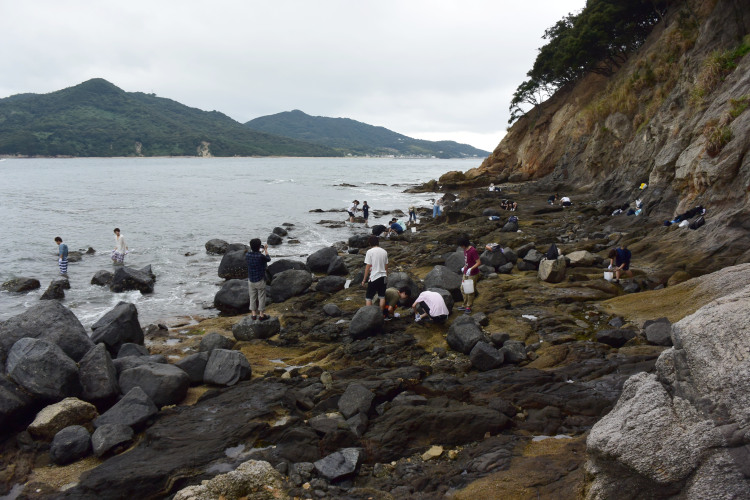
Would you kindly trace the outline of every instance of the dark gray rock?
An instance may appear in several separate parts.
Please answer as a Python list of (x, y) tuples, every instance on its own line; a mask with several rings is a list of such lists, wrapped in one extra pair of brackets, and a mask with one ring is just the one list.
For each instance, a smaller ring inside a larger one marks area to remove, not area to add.
[(536, 250), (537, 249), (532, 248), (524, 255), (523, 260), (524, 262), (534, 264), (537, 269), (539, 264), (544, 257), (544, 255)]
[(239, 351), (233, 351), (222, 349), (214, 349), (210, 354), (204, 373), (204, 382), (210, 384), (227, 386), (231, 386), (241, 381), (250, 379), (251, 375), (251, 366), (244, 355)]
[(444, 265), (450, 270), (455, 273), (461, 273), (463, 268), (465, 264), (465, 259), (464, 255), (463, 250), (458, 250), (450, 253), (445, 256), (445, 261)]
[(136, 387), (140, 387), (149, 397), (157, 407), (176, 404), (184, 399), (190, 384), (189, 376), (182, 370), (174, 365), (155, 363), (149, 363), (131, 368), (121, 372), (119, 376), (119, 383), (122, 391), (126, 393)]
[(372, 226), (371, 233), (372, 235), (379, 236), (381, 235), (389, 229), (386, 226), (381, 224), (377, 224), (377, 225)]
[(214, 298), (214, 305), (222, 314), (229, 315), (237, 315), (249, 312), (249, 296), (248, 283), (247, 279), (231, 279), (224, 283), (222, 287), (217, 293)]
[(279, 303), (295, 296), (301, 295), (307, 291), (312, 283), (312, 277), (309, 272), (300, 270), (287, 270), (275, 275), (271, 284), (271, 289), (270, 296), (274, 303)]
[(268, 265), (267, 270), (267, 274), (269, 278), (269, 283), (271, 279), (272, 280), (275, 275), (287, 270), (299, 270), (310, 271), (307, 266), (304, 262), (288, 259), (280, 259), (278, 260), (274, 260)]
[(94, 345), (83, 326), (78, 319), (72, 312), (57, 301), (43, 301), (29, 308), (24, 312), (0, 323), (0, 366), (4, 363), (7, 354), (15, 342), (24, 337), (44, 339), (57, 345), (74, 361), (79, 361)]
[(507, 262), (507, 263), (503, 265), (498, 267), (496, 270), (497, 273), (502, 274), (511, 274), (514, 267), (514, 263), (510, 262)]
[(57, 401), (69, 396), (75, 396), (79, 394), (80, 388), (78, 377), (78, 368), (75, 362), (70, 358), (56, 345), (44, 340), (25, 337), (17, 341), (9, 351), (6, 366), (6, 371), (8, 375), (14, 382), (33, 395), (40, 398)]
[(246, 316), (232, 327), (232, 332), (236, 340), (241, 341), (248, 341), (256, 339), (267, 339), (279, 333), (281, 328), (280, 322), (278, 317), (270, 317), (266, 320), (255, 319), (254, 321), (251, 316)]
[(104, 425), (111, 424), (119, 424), (128, 426), (139, 429), (158, 413), (158, 409), (153, 402), (143, 390), (139, 387), (134, 387), (118, 402), (108, 410), (93, 421), (94, 427), (98, 428)]
[(218, 276), (223, 279), (227, 280), (236, 279), (247, 279), (248, 275), (247, 263), (245, 259), (246, 250), (244, 248), (240, 250), (227, 251), (222, 258), (218, 270)]
[(210, 332), (203, 336), (199, 344), (198, 350), (201, 352), (209, 352), (215, 349), (232, 349), (235, 343), (234, 341), (216, 332)]
[(516, 266), (519, 271), (536, 271), (537, 269), (537, 265), (533, 264), (533, 263), (522, 260), (519, 260)]
[(507, 261), (513, 265), (515, 265), (518, 259), (518, 256), (514, 250), (509, 247), (502, 248), (502, 252)]
[(519, 227), (518, 223), (516, 222), (506, 222), (501, 229), (500, 232), (517, 232)]
[(324, 413), (308, 419), (308, 425), (312, 428), (319, 434), (323, 435), (337, 431), (346, 424), (345, 420), (341, 415), (335, 414), (330, 416)]
[[(618, 329), (624, 326), (625, 322), (623, 318), (618, 316), (616, 316), (611, 319), (608, 323), (608, 325), (616, 329)], [(645, 329), (645, 324), (644, 327)]]
[(85, 428), (79, 425), (73, 425), (60, 430), (54, 437), (50, 446), (50, 458), (52, 462), (58, 465), (63, 465), (68, 464), (85, 457), (90, 453), (91, 445), (90, 434)]
[(523, 259), (530, 250), (535, 249), (535, 243), (531, 242), (528, 242), (523, 245), (515, 250), (515, 252), (518, 257), (518, 258)]
[(672, 328), (671, 322), (665, 317), (644, 323), (644, 333), (648, 342), (652, 344), (664, 346), (669, 346), (673, 345), (671, 336)]
[(174, 365), (183, 370), (189, 377), (191, 385), (203, 383), (205, 368), (208, 361), (209, 355), (211, 351), (201, 352), (187, 356), (184, 358), (174, 363)]
[(330, 265), (332, 260), (338, 255), (336, 248), (332, 247), (325, 247), (309, 255), (306, 262), (308, 268), (313, 272), (320, 272), (325, 273)]
[(226, 253), (228, 245), (226, 241), (219, 239), (212, 239), (205, 243), (205, 248), (208, 254), (214, 254), (218, 254), (217, 255)]
[(150, 354), (149, 350), (143, 345), (132, 343), (123, 343), (119, 349), (117, 353), (117, 358), (121, 358), (129, 356), (149, 356)]
[(500, 216), (501, 212), (498, 210), (490, 208), (488, 208), (483, 210), (482, 215), (482, 216), (487, 217), (496, 216)]
[(348, 275), (349, 271), (343, 258), (338, 255), (332, 259), (330, 264), (326, 271), (326, 275), (344, 276)]
[(84, 400), (89, 401), (107, 401), (112, 400), (118, 396), (120, 392), (117, 377), (117, 372), (109, 353), (103, 344), (96, 344), (81, 360), (79, 364), (79, 379), (81, 386), (81, 395)]
[(346, 425), (357, 437), (361, 438), (366, 431), (369, 423), (369, 419), (365, 413), (358, 413), (346, 420)]
[(33, 402), (32, 398), (16, 384), (5, 375), (0, 372), (0, 430), (0, 436), (11, 430), (11, 424), (17, 422), (30, 408)]
[(439, 265), (433, 268), (426, 276), (424, 280), (424, 285), (426, 289), (433, 288), (440, 288), (448, 291), (456, 301), (463, 299), (460, 289), (462, 279), (460, 274), (452, 271), (445, 266)]
[(95, 430), (91, 437), (91, 443), (94, 454), (98, 457), (102, 457), (106, 455), (120, 452), (129, 447), (133, 440), (134, 433), (132, 428), (126, 425), (118, 424), (107, 424), (99, 427)]
[(624, 283), (622, 287), (624, 292), (629, 293), (636, 293), (641, 291), (641, 287), (638, 283), (634, 281), (629, 281), (631, 282)]
[(387, 275), (387, 286), (399, 289), (404, 286), (409, 287), (412, 297), (416, 298), (420, 291), (418, 284), (405, 272), (392, 272)]
[(323, 306), (323, 312), (327, 315), (333, 317), (338, 317), (342, 315), (342, 311), (341, 310), (337, 305), (332, 303), (328, 303)]
[(358, 448), (344, 448), (313, 463), (318, 474), (330, 481), (335, 481), (355, 474), (362, 460), (362, 451)]
[(90, 283), (93, 285), (102, 286), (109, 286), (112, 282), (114, 275), (110, 272), (106, 270), (98, 270), (92, 278)]
[(478, 341), (485, 339), (478, 325), (468, 316), (456, 318), (449, 328), (446, 338), (447, 343), (452, 349), (465, 354), (469, 354)]
[(132, 343), (142, 345), (144, 342), (144, 336), (139, 322), (137, 309), (134, 304), (124, 302), (120, 302), (112, 310), (108, 312), (92, 326), (92, 333), (91, 340), (96, 343), (103, 343), (114, 357), (124, 343)]
[(383, 314), (378, 306), (373, 305), (362, 307), (356, 312), (351, 321), (349, 327), (349, 333), (352, 338), (357, 339), (363, 339), (381, 332), (384, 324)]
[(508, 363), (519, 364), (527, 359), (526, 347), (524, 343), (520, 341), (506, 340), (500, 350), (504, 357), (504, 361)]
[(225, 253), (240, 251), (247, 253), (246, 252), (250, 251), (250, 246), (246, 244), (240, 243), (232, 243), (228, 245)]
[(153, 276), (146, 271), (142, 270), (137, 270), (127, 266), (117, 267), (110, 285), (110, 290), (115, 293), (119, 293), (131, 290), (137, 290), (144, 294), (152, 293), (154, 289), (155, 280)]
[(502, 249), (497, 246), (495, 251), (485, 250), (480, 256), (480, 261), (482, 264), (490, 266), (495, 269), (508, 263), (508, 261), (505, 256)]
[(13, 293), (23, 293), (38, 289), (41, 287), (40, 281), (34, 278), (20, 277), (5, 281), (0, 287), (4, 290)]
[(267, 238), (267, 244), (271, 246), (275, 246), (280, 245), (284, 242), (283, 241), (282, 237), (277, 234), (273, 233), (271, 233)]
[(342, 276), (327, 276), (318, 280), (315, 286), (315, 290), (327, 293), (335, 293), (339, 291), (344, 289), (346, 282), (346, 278)]
[(139, 366), (151, 363), (157, 363), (166, 364), (168, 359), (163, 355), (151, 355), (149, 356), (129, 356), (112, 360), (112, 361), (119, 378), (119, 375), (122, 371)]
[(288, 235), (288, 231), (284, 228), (278, 226), (273, 228), (272, 232), (277, 235), (284, 237)]
[(510, 335), (507, 333), (492, 333), (490, 336), (491, 342), (498, 348), (502, 347), (504, 343), (510, 339)]
[(348, 238), (348, 247), (354, 249), (364, 249), (369, 247), (369, 234), (360, 234), (358, 235), (354, 235)]
[(488, 342), (482, 341), (478, 341), (472, 349), (469, 356), (473, 366), (481, 371), (485, 371), (497, 368), (503, 364), (504, 358), (504, 353), (500, 351)]
[(40, 300), (61, 300), (65, 298), (65, 294), (64, 290), (70, 289), (70, 285), (68, 280), (64, 278), (60, 278), (52, 281), (40, 298)]
[(606, 329), (596, 333), (597, 341), (618, 348), (622, 346), (629, 340), (635, 337), (636, 333), (635, 331), (628, 329)]
[(348, 385), (345, 391), (340, 398), (338, 402), (338, 408), (342, 415), (347, 419), (359, 413), (368, 414), (375, 396), (369, 389), (360, 384), (353, 383)]

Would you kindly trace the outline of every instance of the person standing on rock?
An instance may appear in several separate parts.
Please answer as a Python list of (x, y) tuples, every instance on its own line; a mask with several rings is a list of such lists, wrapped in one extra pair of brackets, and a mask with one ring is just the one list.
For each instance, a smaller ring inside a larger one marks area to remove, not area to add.
[(443, 298), (439, 293), (427, 290), (421, 293), (412, 305), (415, 313), (415, 321), (420, 321), (424, 318), (426, 320), (430, 320), (435, 323), (442, 323), (447, 319), (449, 312)]
[(370, 247), (365, 256), (365, 263), (366, 265), (362, 283), (363, 287), (367, 282), (367, 289), (365, 297), (367, 306), (372, 305), (373, 298), (377, 295), (379, 299), (379, 304), (381, 311), (385, 309), (386, 280), (388, 268), (388, 258), (386, 250), (379, 246), (379, 237), (372, 235), (368, 241)]
[(349, 222), (353, 224), (356, 212), (358, 209), (359, 201), (355, 199), (352, 203), (348, 210), (349, 220)]
[(471, 314), (471, 309), (475, 297), (476, 283), (478, 278), (480, 261), (478, 253), (475, 247), (471, 245), (470, 241), (465, 237), (458, 238), (458, 245), (464, 250), (465, 264), (462, 270), (464, 282), (469, 280), (473, 282), (471, 288), (471, 293), (465, 293), (463, 281), (462, 283), (461, 290), (463, 297), (463, 304), (457, 309), (467, 314)]
[(408, 208), (409, 218), (408, 222), (416, 224), (417, 220), (416, 210), (414, 205), (413, 205)]
[(114, 230), (116, 245), (112, 253), (111, 258), (115, 265), (124, 265), (124, 260), (125, 256), (128, 252), (128, 248), (123, 235), (122, 236), (119, 228), (115, 228)]
[(61, 276), (67, 277), (68, 257), (68, 247), (63, 241), (61, 237), (57, 236), (54, 240), (58, 246), (58, 251), (57, 255), (58, 259), (59, 271)]
[(260, 319), (261, 321), (269, 318), (264, 313), (266, 297), (266, 290), (265, 273), (267, 264), (271, 259), (268, 253), (268, 245), (263, 246), (263, 253), (260, 252), (261, 248), (261, 239), (255, 238), (250, 241), (251, 250), (245, 254), (248, 272), (249, 305), (251, 312), (251, 316), (252, 320)]
[(615, 264), (616, 265), (615, 270), (615, 283), (619, 283), (620, 277), (623, 271), (627, 273), (628, 277), (632, 278), (634, 273), (629, 269), (631, 258), (631, 252), (627, 248), (625, 243), (621, 243), (619, 247), (616, 251)]
[(368, 221), (369, 217), (369, 210), (370, 206), (368, 205), (367, 201), (363, 201), (363, 204), (361, 209), (363, 213), (363, 217), (365, 222), (365, 227), (369, 227)]
[(442, 197), (434, 199), (433, 210), (433, 219), (442, 215), (442, 211), (443, 201)]

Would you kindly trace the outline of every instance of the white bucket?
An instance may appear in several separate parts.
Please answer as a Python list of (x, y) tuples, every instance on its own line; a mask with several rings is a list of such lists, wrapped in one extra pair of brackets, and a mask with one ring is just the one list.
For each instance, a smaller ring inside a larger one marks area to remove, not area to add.
[(462, 281), (462, 291), (466, 294), (470, 294), (474, 293), (474, 281), (470, 279), (466, 279)]
[(614, 273), (610, 271), (605, 271), (604, 274), (604, 279), (611, 282), (614, 278)]
[(418, 228), (415, 227), (411, 227), (411, 231), (412, 233), (416, 233), (416, 229)]

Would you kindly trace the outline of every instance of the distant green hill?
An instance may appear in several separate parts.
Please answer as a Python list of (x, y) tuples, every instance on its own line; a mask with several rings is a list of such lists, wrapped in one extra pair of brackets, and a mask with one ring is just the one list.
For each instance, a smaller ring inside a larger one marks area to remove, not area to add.
[(172, 100), (138, 92), (129, 93), (102, 79), (93, 79), (79, 85), (47, 94), (19, 94), (0, 100), (0, 154), (19, 155), (95, 157), (128, 156), (197, 156), (209, 154), (213, 156), (342, 156), (339, 152), (325, 146), (254, 131), (216, 111), (208, 112), (186, 106)]
[(430, 141), (414, 139), (379, 126), (374, 126), (346, 118), (315, 117), (298, 110), (256, 118), (244, 124), (254, 130), (293, 138), (331, 147), (345, 154), (379, 156), (389, 155), (404, 156), (433, 156), (442, 158), (486, 157), (490, 153), (471, 146), (450, 141)]

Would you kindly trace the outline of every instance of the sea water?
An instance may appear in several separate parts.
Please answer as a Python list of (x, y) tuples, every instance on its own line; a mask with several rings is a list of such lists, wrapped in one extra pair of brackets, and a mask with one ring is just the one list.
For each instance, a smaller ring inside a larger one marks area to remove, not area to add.
[[(0, 293), (0, 321), (17, 314), (36, 304), (49, 283), (58, 277), (55, 236), (60, 236), (72, 251), (93, 247), (96, 253), (68, 266), (70, 287), (63, 302), (87, 328), (122, 300), (137, 305), (141, 325), (162, 322), (170, 326), (218, 314), (211, 304), (223, 281), (216, 274), (222, 257), (205, 253), (205, 242), (216, 237), (231, 243), (246, 243), (258, 236), (264, 243), (274, 227), (287, 223), (294, 224), (282, 245), (268, 248), (272, 258), (305, 259), (311, 252), (368, 230), (359, 225), (330, 228), (318, 223), (323, 220), (345, 221), (352, 200), (367, 201), (371, 208), (370, 225), (387, 222), (391, 216), (374, 217), (373, 210), (401, 210), (406, 213), (409, 205), (429, 207), (436, 193), (405, 194), (409, 187), (440, 177), (444, 172), (474, 168), (481, 160), (337, 158), (101, 158), (93, 159), (7, 159), (0, 161), (0, 283), (16, 277), (32, 277), (41, 281), (41, 289), (25, 294)], [(154, 293), (145, 296), (136, 291), (116, 294), (89, 283), (97, 270), (114, 270), (109, 256), (115, 245), (113, 228), (120, 227), (130, 251), (125, 264), (137, 268), (151, 265), (156, 277)], [(288, 244), (289, 239), (299, 240), (300, 244)]]

